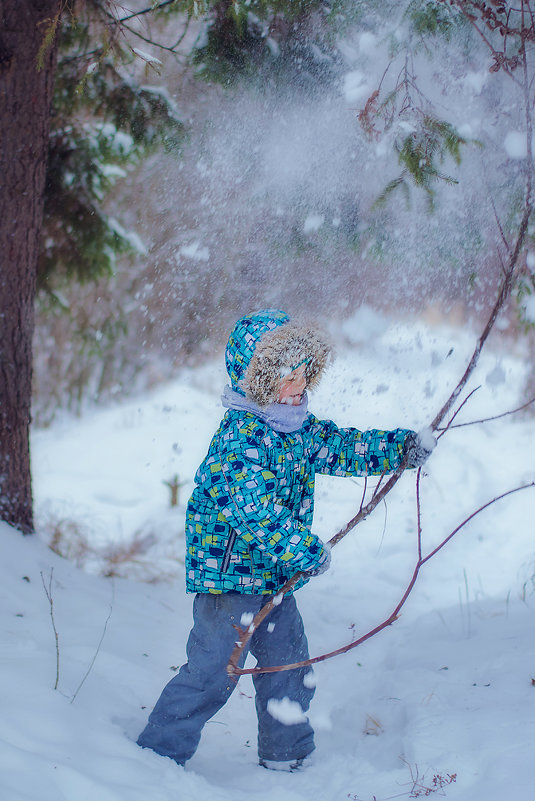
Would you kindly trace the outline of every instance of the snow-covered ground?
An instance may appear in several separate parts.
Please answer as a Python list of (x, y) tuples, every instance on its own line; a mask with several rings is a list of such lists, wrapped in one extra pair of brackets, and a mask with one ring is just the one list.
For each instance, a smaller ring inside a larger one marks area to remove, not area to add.
[[(425, 566), (398, 622), (362, 646), (316, 667), (317, 689), (310, 716), (317, 732), (317, 750), (307, 771), (278, 775), (257, 766), (255, 717), (251, 679), (242, 678), (228, 705), (207, 725), (198, 751), (185, 770), (134, 743), (160, 690), (182, 662), (191, 619), (191, 600), (183, 586), (183, 515), (193, 475), (222, 412), (217, 398), (225, 379), (221, 359), (212, 366), (183, 373), (180, 379), (148, 396), (33, 432), (34, 485), (39, 537), (24, 537), (1, 523), (0, 798), (4, 801), (243, 801), (276, 797), (280, 801), (365, 801), (431, 795), (466, 801), (522, 801), (533, 798), (535, 663), (534, 529), (535, 489), (519, 491), (480, 514)], [(343, 425), (422, 428), (431, 420), (463, 370), (476, 337), (468, 332), (398, 324), (362, 313), (346, 326), (338, 358), (309, 402), (312, 410)], [(406, 474), (382, 507), (334, 548), (332, 568), (297, 593), (313, 656), (344, 644), (388, 617), (403, 593), (416, 561), (415, 475)], [(534, 480), (534, 419), (512, 415), (493, 422), (452, 430), (439, 441), (422, 482), (423, 552), (428, 552), (478, 507), (504, 491)], [(516, 407), (527, 364), (509, 343), (485, 352), (471, 387), (482, 384), (457, 419), (474, 420)], [(328, 540), (360, 507), (363, 481), (319, 478), (315, 530)], [(125, 567), (115, 557), (115, 579), (95, 574), (113, 563), (112, 543), (128, 544), (135, 536), (140, 544), (136, 564)], [(84, 570), (53, 553), (46, 544), (59, 531)], [(171, 510), (167, 482), (176, 474), (183, 483), (179, 506)], [(171, 578), (162, 584), (141, 582), (161, 571)], [(51, 613), (58, 635), (59, 667)]]

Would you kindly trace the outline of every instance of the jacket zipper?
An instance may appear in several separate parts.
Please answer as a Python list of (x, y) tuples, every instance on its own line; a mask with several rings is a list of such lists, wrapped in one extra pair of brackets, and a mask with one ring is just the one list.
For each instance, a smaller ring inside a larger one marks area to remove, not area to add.
[(230, 561), (232, 551), (235, 541), (237, 533), (234, 529), (231, 529), (231, 533), (228, 540), (223, 559), (222, 563), (221, 572), (226, 573), (228, 569)]

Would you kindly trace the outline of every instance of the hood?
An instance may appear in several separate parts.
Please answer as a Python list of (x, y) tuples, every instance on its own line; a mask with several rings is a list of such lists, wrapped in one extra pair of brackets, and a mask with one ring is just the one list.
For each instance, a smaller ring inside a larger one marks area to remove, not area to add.
[(306, 364), (307, 387), (313, 387), (318, 381), (331, 353), (331, 348), (321, 333), (313, 327), (291, 321), (288, 315), (280, 310), (262, 310), (243, 317), (237, 322), (229, 338), (226, 350), (226, 365), (233, 389), (263, 407), (277, 400), (280, 380), (285, 374), (302, 363)]

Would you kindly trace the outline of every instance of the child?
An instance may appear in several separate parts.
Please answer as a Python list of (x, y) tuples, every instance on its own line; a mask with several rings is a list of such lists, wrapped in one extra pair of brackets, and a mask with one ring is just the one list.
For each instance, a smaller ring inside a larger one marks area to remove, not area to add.
[[(187, 643), (187, 662), (165, 687), (137, 743), (183, 764), (195, 754), (204, 724), (224, 705), (236, 685), (225, 670), (236, 639), (235, 626), (245, 626), (296, 571), (314, 577), (327, 569), (330, 560), (329, 549), (311, 532), (315, 472), (341, 476), (376, 475), (396, 470), (409, 448), (409, 466), (421, 465), (430, 453), (414, 432), (403, 429), (390, 431), (338, 429), (332, 421), (319, 420), (307, 411), (306, 389), (317, 385), (331, 351), (318, 331), (295, 324), (283, 311), (263, 310), (238, 320), (226, 347), (226, 366), (231, 381), (222, 398), (226, 412), (195, 477), (196, 486), (188, 503), (186, 519), (186, 591), (196, 593), (193, 610), (194, 624)], [(314, 749), (314, 732), (305, 714), (314, 693), (311, 668), (254, 675), (258, 724), (258, 750), (260, 766), (294, 771)], [(252, 635), (248, 648), (262, 667), (307, 660), (308, 645), (293, 593), (288, 593)], [(303, 711), (299, 721), (286, 726), (270, 714), (270, 700), (286, 699), (298, 704)]]

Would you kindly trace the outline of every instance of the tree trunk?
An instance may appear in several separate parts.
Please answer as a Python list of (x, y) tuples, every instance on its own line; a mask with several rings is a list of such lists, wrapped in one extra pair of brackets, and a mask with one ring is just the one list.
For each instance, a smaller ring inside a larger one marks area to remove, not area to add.
[(27, 534), (33, 530), (33, 518), (29, 442), (29, 430), (31, 415), (32, 350), (36, 270), (41, 226), (52, 92), (56, 63), (56, 35), (44, 54), (42, 68), (38, 70), (38, 56), (45, 37), (60, 13), (63, 0), (0, 0), (0, 518)]

